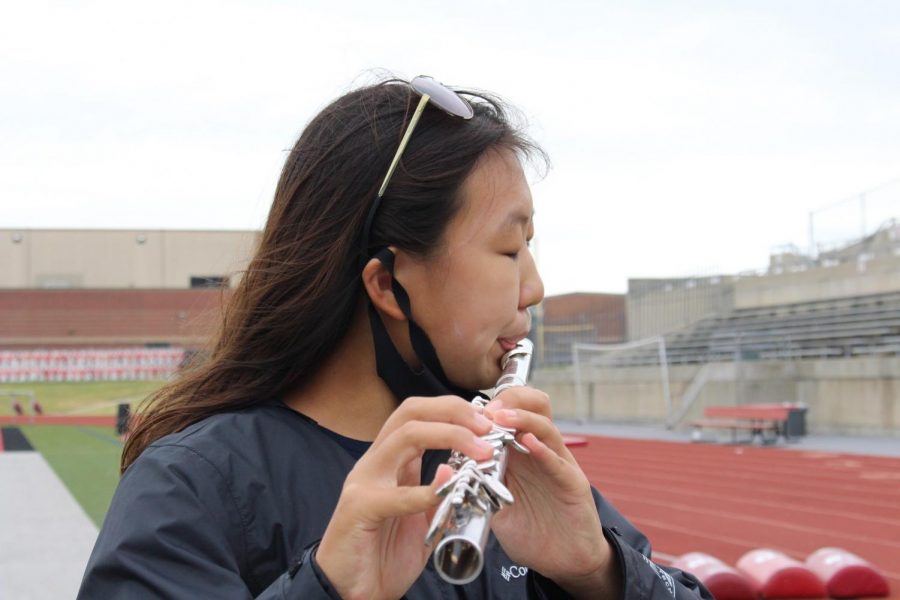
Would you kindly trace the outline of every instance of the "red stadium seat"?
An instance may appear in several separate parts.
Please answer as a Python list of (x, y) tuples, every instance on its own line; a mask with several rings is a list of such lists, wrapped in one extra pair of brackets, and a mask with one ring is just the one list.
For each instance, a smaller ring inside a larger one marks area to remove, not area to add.
[(825, 587), (821, 579), (802, 563), (780, 552), (769, 549), (757, 549), (746, 553), (737, 562), (737, 569), (750, 579), (762, 597), (769, 599), (798, 598), (826, 598)]
[(880, 597), (889, 596), (889, 586), (887, 580), (873, 565), (862, 558), (843, 549), (831, 547), (826, 547), (818, 550), (809, 556), (805, 562), (806, 566), (824, 582), (828, 595), (834, 598)]
[(672, 566), (692, 574), (702, 582), (717, 600), (755, 600), (757, 595), (753, 585), (749, 579), (732, 567), (713, 556), (698, 552), (692, 552), (681, 556), (673, 562)]

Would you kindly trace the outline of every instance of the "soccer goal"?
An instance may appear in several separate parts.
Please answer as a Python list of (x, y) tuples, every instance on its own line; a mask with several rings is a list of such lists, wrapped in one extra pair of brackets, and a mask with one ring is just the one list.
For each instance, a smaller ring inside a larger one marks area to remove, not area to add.
[(11, 414), (15, 416), (25, 416), (25, 408), (22, 401), (26, 401), (33, 415), (38, 415), (42, 414), (42, 409), (35, 396), (34, 392), (30, 390), (0, 390), (0, 397), (5, 397), (9, 399), (10, 404)]
[(669, 374), (665, 340), (660, 336), (619, 344), (605, 344), (573, 343), (572, 354), (576, 407), (576, 416), (579, 421), (591, 420), (598, 417), (594, 408), (594, 388), (608, 383), (607, 376), (616, 370), (632, 367), (642, 367), (644, 372), (652, 373), (643, 384), (658, 384), (661, 391), (660, 401), (664, 404), (666, 420), (670, 418), (673, 409), (670, 391)]

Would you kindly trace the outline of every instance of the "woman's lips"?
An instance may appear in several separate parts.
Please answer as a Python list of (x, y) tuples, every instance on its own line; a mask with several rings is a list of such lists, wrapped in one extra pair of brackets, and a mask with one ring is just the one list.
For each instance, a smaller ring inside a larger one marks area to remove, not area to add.
[(519, 341), (526, 336), (520, 336), (515, 338), (499, 338), (498, 342), (501, 348), (506, 352), (513, 350), (517, 345)]

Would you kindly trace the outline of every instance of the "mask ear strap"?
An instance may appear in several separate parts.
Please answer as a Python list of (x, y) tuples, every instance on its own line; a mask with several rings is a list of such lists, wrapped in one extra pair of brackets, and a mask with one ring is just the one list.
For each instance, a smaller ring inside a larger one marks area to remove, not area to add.
[[(435, 389), (433, 385), (425, 385), (429, 389), (415, 390), (411, 393), (397, 394), (401, 400), (410, 395), (427, 395), (437, 393), (443, 394), (450, 393), (469, 399), (473, 396), (473, 392), (456, 387), (448, 381), (432, 343), (425, 332), (412, 318), (410, 299), (406, 291), (393, 275), (395, 256), (389, 248), (383, 248), (372, 257), (380, 261), (392, 277), (392, 291), (403, 314), (407, 317), (408, 331), (413, 348), (423, 367), (415, 372), (407, 366), (408, 370), (423, 382), (427, 381), (431, 384), (439, 384), (439, 388)], [(376, 359), (379, 375), (387, 381), (394, 378), (389, 375), (386, 368), (388, 362), (395, 363), (399, 360), (402, 364), (406, 364), (390, 340), (380, 316), (369, 298), (368, 305), (369, 315), (376, 346)]]
[(392, 290), (400, 308), (407, 318), (409, 335), (413, 348), (420, 360), (432, 370), (439, 379), (447, 380), (433, 345), (426, 333), (412, 318), (411, 303), (407, 292), (394, 276), (394, 262), (395, 256), (391, 250), (385, 248), (374, 257), (379, 259), (392, 276)]

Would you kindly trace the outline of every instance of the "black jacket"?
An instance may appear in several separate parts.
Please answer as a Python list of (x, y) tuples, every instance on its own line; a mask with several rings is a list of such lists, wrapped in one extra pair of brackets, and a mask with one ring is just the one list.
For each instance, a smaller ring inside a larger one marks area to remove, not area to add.
[[(91, 556), (78, 597), (86, 599), (141, 598), (299, 599), (338, 598), (308, 552), (324, 533), (346, 477), (356, 460), (334, 437), (313, 422), (278, 402), (215, 416), (154, 442), (127, 470), (120, 481)], [(713, 598), (691, 575), (651, 563), (649, 541), (594, 490), (594, 496), (606, 535), (618, 553), (625, 581), (625, 598)], [(492, 535), (485, 553), (485, 568), (477, 580), (458, 588), (441, 580), (430, 563), (406, 594), (408, 599), (561, 598), (567, 595), (541, 575), (512, 563)], [(423, 461), (423, 480), (430, 481), (436, 467), (448, 457), (446, 452), (428, 452)]]

